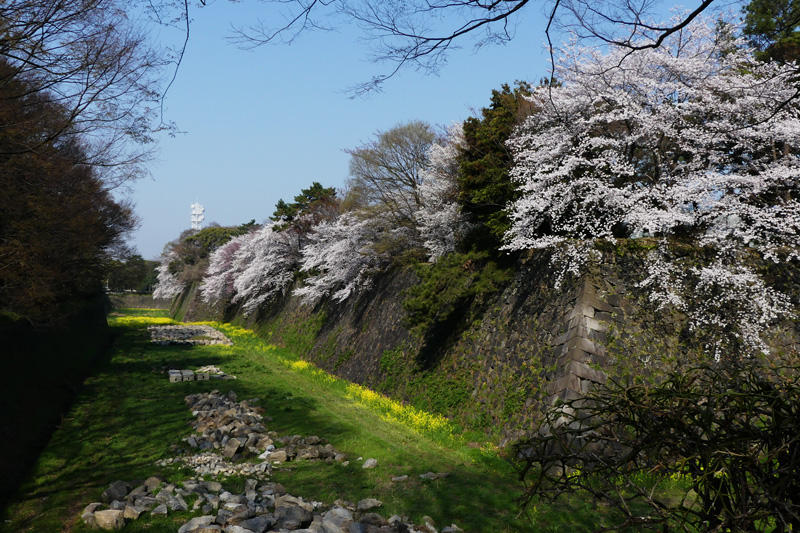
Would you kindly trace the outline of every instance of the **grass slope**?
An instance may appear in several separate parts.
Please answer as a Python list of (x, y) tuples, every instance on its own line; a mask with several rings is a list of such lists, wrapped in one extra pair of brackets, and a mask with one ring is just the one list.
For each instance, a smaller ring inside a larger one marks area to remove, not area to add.
[[(174, 456), (182, 438), (190, 434), (191, 415), (183, 400), (186, 394), (208, 390), (235, 391), (240, 399), (259, 397), (270, 421), (266, 426), (282, 434), (316, 435), (326, 439), (351, 458), (349, 466), (301, 461), (287, 463), (272, 476), (292, 494), (329, 503), (338, 498), (353, 501), (372, 496), (385, 502), (381, 513), (407, 515), (418, 523), (423, 515), (431, 516), (440, 527), (454, 522), (466, 531), (585, 531), (599, 511), (579, 502), (554, 508), (538, 506), (530, 511), (536, 516), (520, 515), (515, 500), (521, 489), (511, 469), (489, 446), (479, 447), (465, 441), (445, 419), (396, 404), (380, 395), (330, 376), (282, 349), (269, 345), (249, 331), (231, 325), (213, 324), (235, 341), (233, 346), (176, 347), (149, 344), (145, 325), (171, 322), (161, 310), (128, 310), (109, 320), (118, 336), (110, 361), (89, 378), (73, 407), (38, 460), (33, 472), (6, 512), (0, 530), (42, 532), (87, 530), (78, 517), (85, 504), (98, 500), (103, 489), (115, 479), (134, 480), (158, 474), (173, 482), (193, 477), (190, 472), (156, 466), (158, 459)], [(239, 379), (232, 381), (168, 383), (164, 368), (194, 368), (213, 363)], [(173, 532), (192, 514), (176, 512), (165, 518), (144, 517), (127, 525), (124, 531)], [(450, 477), (429, 482), (417, 476), (428, 471), (450, 473)], [(362, 469), (357, 457), (379, 459), (377, 469)], [(222, 481), (226, 488), (241, 489), (243, 479)], [(408, 482), (391, 483), (391, 476), (409, 474)]]

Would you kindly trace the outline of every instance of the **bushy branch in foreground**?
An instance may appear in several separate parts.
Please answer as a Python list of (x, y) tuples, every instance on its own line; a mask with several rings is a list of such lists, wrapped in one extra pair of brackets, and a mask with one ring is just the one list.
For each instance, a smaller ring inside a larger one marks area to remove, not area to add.
[(538, 434), (516, 446), (516, 461), (522, 477), (527, 483), (526, 502), (536, 499), (553, 501), (570, 494), (588, 495), (599, 503), (613, 508), (616, 512), (603, 514), (597, 525), (597, 530), (618, 530), (627, 526), (643, 530), (714, 531), (798, 531), (800, 517), (800, 367), (767, 366), (759, 361), (730, 358), (723, 364), (704, 364), (676, 370), (658, 385), (627, 385), (611, 382), (605, 386), (597, 386), (586, 398), (565, 403), (550, 410)]

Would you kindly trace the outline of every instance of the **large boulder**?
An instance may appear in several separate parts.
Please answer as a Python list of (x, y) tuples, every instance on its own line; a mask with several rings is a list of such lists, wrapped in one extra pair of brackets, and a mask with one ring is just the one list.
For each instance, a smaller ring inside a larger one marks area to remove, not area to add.
[(178, 529), (178, 533), (190, 533), (202, 527), (207, 526), (213, 523), (215, 518), (213, 515), (206, 515), (193, 518), (184, 524)]
[(274, 462), (286, 462), (288, 458), (286, 450), (277, 450), (272, 452), (268, 456), (269, 461)]
[(344, 507), (336, 506), (326, 512), (323, 516), (323, 525), (327, 528), (332, 526), (346, 532), (353, 521), (353, 513)]
[(110, 510), (94, 511), (94, 517), (97, 527), (104, 530), (118, 530), (125, 526), (125, 521), (122, 510)]
[(228, 458), (232, 458), (238, 451), (242, 446), (242, 444), (240, 440), (236, 438), (230, 438), (224, 446), (223, 455)]
[(239, 522), (238, 525), (255, 533), (263, 533), (275, 525), (275, 519), (270, 515), (261, 515), (263, 516), (258, 516)]
[(124, 500), (132, 488), (130, 484), (124, 481), (118, 480), (111, 483), (107, 489), (103, 491), (102, 496), (103, 501), (108, 502), (115, 500)]
[(285, 505), (280, 507), (276, 508), (274, 515), (277, 527), (281, 529), (295, 530), (309, 526), (313, 519), (312, 513), (302, 507), (295, 505)]
[(86, 506), (81, 515), (81, 517), (86, 525), (92, 528), (97, 527), (96, 521), (94, 515), (95, 511), (101, 507), (103, 503), (95, 502)]
[(371, 510), (382, 506), (382, 501), (372, 498), (368, 498), (362, 500), (358, 502), (357, 507), (358, 511), (363, 512)]

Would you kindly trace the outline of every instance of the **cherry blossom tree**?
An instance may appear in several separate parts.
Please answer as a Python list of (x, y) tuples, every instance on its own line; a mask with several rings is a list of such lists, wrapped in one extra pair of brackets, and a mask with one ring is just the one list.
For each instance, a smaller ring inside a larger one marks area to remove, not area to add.
[[(523, 195), (512, 206), (513, 227), (507, 232), (505, 250), (556, 249), (555, 263), (574, 273), (588, 257), (587, 242), (633, 236), (680, 238), (717, 251), (712, 263), (699, 269), (680, 268), (670, 271), (672, 281), (693, 287), (731, 305), (745, 297), (750, 304), (735, 321), (720, 318), (718, 304), (700, 306), (689, 316), (693, 330), (711, 327), (732, 343), (706, 342), (718, 357), (722, 349), (766, 350), (757, 335), (779, 313), (787, 312), (788, 299), (767, 288), (743, 262), (745, 255), (755, 253), (767, 261), (797, 260), (800, 229), (798, 177), (800, 173), (800, 115), (791, 98), (795, 91), (794, 68), (776, 63), (759, 63), (744, 42), (719, 34), (708, 21), (673, 34), (660, 48), (642, 50), (633, 55), (614, 49), (607, 53), (576, 47), (567, 50), (558, 76), (564, 85), (536, 91), (532, 97), (541, 111), (531, 115), (508, 142), (516, 159), (511, 174)], [(679, 304), (673, 285), (652, 292), (654, 301)], [(641, 285), (655, 289), (654, 275), (663, 264), (652, 262), (650, 276)], [(738, 292), (737, 298), (719, 296)]]
[(233, 275), (233, 292), (232, 303), (239, 303), (244, 314), (249, 315), (256, 311), (260, 306), (286, 293), (293, 280), (300, 256), (298, 232), (289, 230), (285, 231), (275, 231), (275, 223), (264, 226), (255, 232), (247, 239), (243, 240), (234, 255), (230, 268)]
[[(343, 301), (355, 292), (370, 288), (373, 273), (382, 269), (389, 263), (389, 258), (377, 251), (375, 245), (384, 229), (378, 219), (370, 217), (360, 218), (351, 212), (343, 214), (334, 221), (321, 223), (308, 236), (310, 242), (301, 250), (300, 270), (312, 273), (303, 286), (295, 290), (295, 294), (312, 303), (329, 296), (338, 301)], [(407, 231), (404, 227), (396, 231)]]
[(160, 265), (156, 267), (157, 273), (157, 278), (153, 293), (153, 299), (171, 299), (180, 294), (185, 288), (178, 275), (170, 270), (170, 264), (178, 258), (175, 252), (171, 251), (162, 255), (160, 259)]
[(468, 224), (458, 204), (458, 184), (457, 180), (459, 148), (464, 144), (462, 124), (456, 124), (449, 129), (446, 139), (432, 144), (427, 153), (427, 164), (421, 172), (421, 183), (418, 190), (421, 205), (414, 215), (416, 226), (425, 248), (433, 261), (445, 254), (454, 251), (457, 243), (463, 236), (468, 228)]
[(256, 232), (252, 232), (235, 237), (220, 247), (211, 254), (208, 267), (200, 288), (201, 296), (204, 302), (211, 304), (230, 300), (234, 294), (234, 280), (237, 273), (234, 269), (234, 263), (236, 254), (240, 248), (254, 238)]

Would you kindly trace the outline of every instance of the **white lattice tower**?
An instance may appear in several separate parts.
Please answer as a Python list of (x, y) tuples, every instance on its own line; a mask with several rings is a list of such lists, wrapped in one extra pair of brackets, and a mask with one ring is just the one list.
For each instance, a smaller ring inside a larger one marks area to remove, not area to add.
[(191, 226), (193, 230), (199, 230), (204, 219), (204, 214), (205, 208), (200, 204), (196, 202), (191, 205)]

